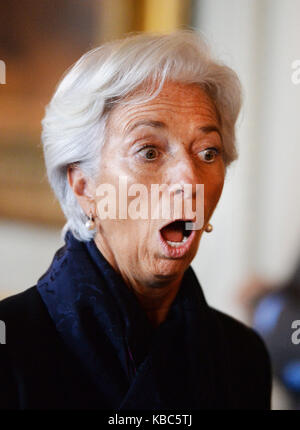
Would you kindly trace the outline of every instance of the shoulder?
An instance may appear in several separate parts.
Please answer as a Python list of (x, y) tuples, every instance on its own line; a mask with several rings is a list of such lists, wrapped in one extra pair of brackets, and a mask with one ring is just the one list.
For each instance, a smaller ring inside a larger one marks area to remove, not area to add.
[[(27, 350), (26, 345), (35, 344), (49, 332), (53, 331), (51, 319), (35, 285), (22, 292), (4, 299), (0, 301), (0, 320), (5, 331), (5, 349), (11, 356), (19, 354), (22, 347), (24, 352)], [(0, 359), (3, 355), (2, 353)]]
[(17, 309), (24, 308), (24, 303), (25, 303), (29, 304), (32, 297), (34, 298), (38, 292), (37, 293), (36, 286), (33, 286), (20, 293), (13, 295), (1, 300), (0, 303), (0, 316), (9, 316), (11, 312)]
[(272, 384), (272, 373), (270, 357), (264, 342), (259, 334), (253, 329), (229, 315), (210, 307), (214, 319), (219, 328), (225, 353), (223, 360), (226, 361), (226, 366), (232, 379), (232, 386), (236, 388), (243, 385), (247, 390), (250, 396), (255, 397), (259, 405), (266, 409), (270, 409), (270, 403)]
[(29, 333), (33, 333), (37, 330), (33, 328), (38, 326), (37, 320), (43, 320), (43, 316), (42, 305), (39, 301), (38, 293), (35, 287), (32, 287), (23, 292), (9, 297), (0, 301), (0, 318), (2, 330), (1, 339), (1, 343), (5, 343), (0, 347), (0, 377), (1, 381), (0, 398), (0, 409), (17, 408), (19, 403), (18, 394), (19, 389), (18, 374), (21, 360), (25, 358), (27, 349), (26, 345), (30, 337)]
[(27, 405), (31, 401), (37, 402), (45, 396), (36, 396), (36, 393), (43, 393), (43, 384), (48, 384), (49, 392), (52, 382), (58, 381), (56, 373), (59, 373), (59, 366), (65, 366), (67, 357), (64, 345), (62, 343), (45, 305), (35, 285), (21, 293), (8, 297), (0, 302), (0, 320), (4, 323), (6, 334), (6, 343), (0, 347), (0, 409), (18, 409)]
[(5, 330), (5, 345), (1, 348), (0, 361), (6, 356), (10, 356), (10, 362), (15, 364), (27, 361), (32, 361), (32, 355), (41, 353), (41, 345), (46, 351), (57, 338), (56, 330), (45, 305), (35, 285), (22, 292), (0, 301), (0, 319)]
[(45, 306), (35, 285), (22, 292), (6, 298), (0, 301), (0, 318), (5, 324), (7, 330), (17, 327), (20, 331), (24, 325), (28, 325), (40, 322), (49, 321), (47, 317), (47, 311)]
[(240, 349), (242, 345), (247, 344), (248, 348), (252, 346), (254, 350), (264, 355), (267, 351), (264, 343), (262, 339), (258, 333), (252, 328), (248, 326), (244, 323), (229, 315), (213, 308), (210, 308), (212, 313), (214, 317), (217, 322), (222, 328), (224, 335), (228, 336), (228, 339), (233, 345), (238, 344)]
[(261, 361), (263, 363), (270, 364), (269, 355), (264, 342), (261, 337), (256, 331), (237, 319), (213, 308), (210, 308), (213, 316), (218, 325), (223, 337), (223, 339), (230, 349), (230, 354), (235, 354), (241, 358), (243, 356)]
[(6, 348), (13, 353), (19, 351), (21, 347), (24, 347), (29, 344), (33, 345), (37, 345), (37, 342), (48, 336), (50, 340), (55, 332), (54, 326), (47, 309), (35, 285), (22, 292), (4, 299), (0, 303), (0, 319), (5, 328), (6, 334)]

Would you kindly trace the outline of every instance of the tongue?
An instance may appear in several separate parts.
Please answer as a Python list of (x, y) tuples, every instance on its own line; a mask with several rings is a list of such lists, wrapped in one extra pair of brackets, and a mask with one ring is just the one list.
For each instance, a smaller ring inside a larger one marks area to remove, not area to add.
[(165, 240), (175, 242), (180, 242), (182, 241), (184, 236), (181, 223), (175, 222), (173, 222), (167, 226), (162, 229), (161, 232), (162, 235)]

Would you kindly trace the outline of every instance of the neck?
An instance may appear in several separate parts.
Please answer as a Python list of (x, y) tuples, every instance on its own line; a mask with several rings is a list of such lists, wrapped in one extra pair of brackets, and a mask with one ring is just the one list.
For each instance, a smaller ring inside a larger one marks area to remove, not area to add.
[(158, 287), (150, 287), (135, 283), (134, 287), (130, 284), (129, 288), (131, 288), (135, 294), (141, 306), (146, 313), (148, 318), (153, 326), (156, 327), (160, 325), (166, 318), (171, 305), (174, 300), (179, 289), (182, 277), (174, 282), (162, 285)]
[(171, 280), (164, 280), (157, 283), (142, 282), (132, 275), (131, 271), (124, 271), (118, 264), (112, 253), (108, 252), (103, 245), (103, 241), (99, 241), (96, 235), (95, 240), (96, 245), (102, 254), (117, 273), (121, 275), (127, 286), (135, 295), (137, 298), (139, 303), (146, 313), (148, 318), (153, 326), (156, 327), (160, 325), (166, 318), (171, 305), (179, 289), (183, 275)]

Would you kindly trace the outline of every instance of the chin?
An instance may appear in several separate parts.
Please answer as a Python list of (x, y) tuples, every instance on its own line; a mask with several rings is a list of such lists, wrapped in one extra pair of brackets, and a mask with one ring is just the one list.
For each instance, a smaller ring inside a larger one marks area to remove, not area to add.
[(163, 284), (167, 282), (171, 282), (181, 277), (189, 265), (188, 262), (181, 261), (175, 260), (177, 261), (168, 261), (164, 260), (162, 266), (158, 268), (158, 266), (152, 273), (152, 282), (149, 283), (155, 286), (163, 286), (156, 283)]

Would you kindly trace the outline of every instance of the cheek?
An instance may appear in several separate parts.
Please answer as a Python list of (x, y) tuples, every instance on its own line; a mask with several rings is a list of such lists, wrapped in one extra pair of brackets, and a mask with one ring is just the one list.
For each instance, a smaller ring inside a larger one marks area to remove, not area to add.
[[(101, 221), (99, 228), (100, 233), (104, 241), (113, 252), (117, 256), (122, 259), (127, 255), (135, 255), (139, 241), (141, 235), (138, 228), (130, 219), (124, 220), (112, 220), (108, 219)], [(126, 250), (126, 253), (123, 251)]]
[(204, 184), (204, 190), (205, 208), (205, 212), (210, 214), (214, 209), (218, 202), (222, 193), (223, 188), (224, 184), (224, 170), (221, 170), (209, 176), (209, 177)]

